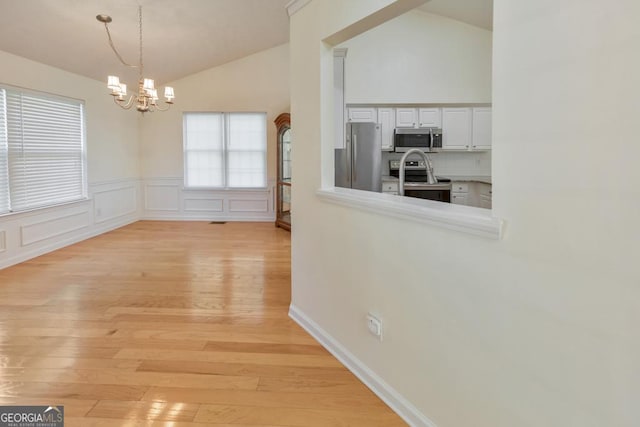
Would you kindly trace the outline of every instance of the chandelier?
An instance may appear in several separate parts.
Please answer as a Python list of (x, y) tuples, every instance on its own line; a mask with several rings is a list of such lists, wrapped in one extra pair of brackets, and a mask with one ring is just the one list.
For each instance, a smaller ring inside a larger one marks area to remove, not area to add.
[(162, 108), (159, 104), (158, 92), (154, 85), (154, 80), (143, 77), (144, 68), (143, 57), (142, 9), (139, 5), (138, 10), (139, 38), (139, 60), (138, 64), (130, 64), (124, 61), (122, 57), (118, 52), (112, 40), (108, 25), (113, 20), (110, 16), (101, 14), (96, 16), (96, 19), (104, 24), (110, 46), (121, 63), (125, 66), (138, 69), (139, 75), (137, 94), (131, 95), (127, 100), (127, 85), (120, 82), (119, 76), (108, 76), (108, 80), (107, 85), (116, 104), (125, 109), (130, 109), (135, 105), (137, 110), (143, 113), (148, 112), (152, 112), (156, 110), (165, 111), (169, 109), (175, 97), (173, 88), (168, 86), (164, 87), (164, 94), (166, 107)]

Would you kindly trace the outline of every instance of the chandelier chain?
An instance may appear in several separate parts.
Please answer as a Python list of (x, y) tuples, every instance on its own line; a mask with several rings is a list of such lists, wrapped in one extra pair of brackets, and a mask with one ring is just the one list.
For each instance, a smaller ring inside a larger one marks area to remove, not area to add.
[(142, 6), (138, 6), (139, 29), (139, 73), (141, 80), (143, 76), (143, 67), (144, 69), (143, 60), (143, 43), (142, 20)]
[(172, 87), (166, 85), (164, 93), (166, 107), (162, 107), (159, 103), (158, 91), (155, 87), (153, 79), (144, 78), (143, 40), (142, 13), (142, 6), (138, 5), (139, 47), (139, 61), (138, 65), (129, 64), (125, 61), (117, 50), (113, 42), (108, 25), (113, 20), (110, 16), (102, 14), (95, 16), (98, 21), (104, 23), (108, 37), (109, 45), (121, 63), (126, 66), (139, 69), (139, 78), (137, 87), (137, 91), (126, 99), (127, 93), (127, 84), (121, 83), (118, 76), (109, 76), (107, 85), (110, 90), (110, 94), (113, 98), (115, 103), (122, 108), (127, 110), (131, 108), (135, 105), (137, 111), (143, 113), (156, 111), (166, 111), (174, 103), (175, 93)]
[(123, 65), (134, 68), (138, 68), (139, 66), (138, 65), (130, 64), (125, 61), (124, 60), (117, 50), (113, 42), (109, 29), (107, 22), (104, 23), (104, 24), (108, 37), (108, 41), (110, 46), (117, 57)]

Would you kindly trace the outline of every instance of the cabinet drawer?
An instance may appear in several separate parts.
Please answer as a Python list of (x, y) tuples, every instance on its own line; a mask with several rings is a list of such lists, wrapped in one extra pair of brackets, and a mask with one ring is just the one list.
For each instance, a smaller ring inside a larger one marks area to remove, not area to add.
[(454, 182), (452, 185), (452, 192), (463, 193), (468, 193), (469, 189), (469, 184), (467, 183), (462, 183)]
[(468, 205), (468, 195), (464, 193), (452, 193), (451, 198), (451, 202), (452, 204), (463, 205)]
[(383, 182), (382, 185), (382, 192), (398, 192), (398, 183), (394, 182)]

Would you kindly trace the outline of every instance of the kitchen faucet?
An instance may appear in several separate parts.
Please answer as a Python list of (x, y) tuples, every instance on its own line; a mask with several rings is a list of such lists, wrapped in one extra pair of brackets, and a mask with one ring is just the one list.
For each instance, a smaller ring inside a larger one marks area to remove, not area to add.
[(406, 165), (405, 163), (408, 156), (415, 153), (420, 155), (424, 159), (427, 175), (428, 184), (436, 184), (438, 182), (433, 173), (433, 166), (430, 158), (428, 154), (422, 151), (421, 149), (414, 148), (405, 152), (400, 161), (399, 170), (399, 195), (404, 195), (405, 171)]

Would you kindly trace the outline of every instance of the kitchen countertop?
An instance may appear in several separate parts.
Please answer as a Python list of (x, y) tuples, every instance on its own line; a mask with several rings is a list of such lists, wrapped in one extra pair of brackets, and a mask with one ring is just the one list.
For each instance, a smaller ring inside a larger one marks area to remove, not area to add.
[(492, 176), (471, 176), (449, 175), (442, 175), (443, 178), (449, 178), (453, 182), (477, 182), (489, 184), (492, 184)]
[[(492, 184), (492, 180), (491, 176), (472, 176), (450, 175), (437, 175), (438, 177), (447, 178), (454, 182), (478, 182), (483, 183)], [(399, 178), (387, 175), (382, 175), (382, 182), (397, 182)]]

